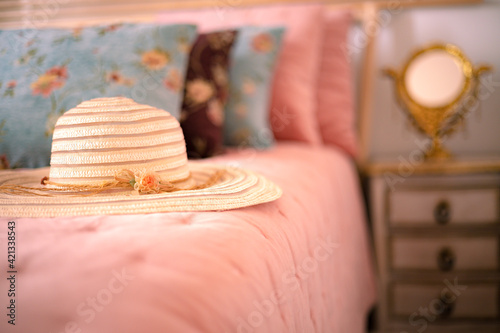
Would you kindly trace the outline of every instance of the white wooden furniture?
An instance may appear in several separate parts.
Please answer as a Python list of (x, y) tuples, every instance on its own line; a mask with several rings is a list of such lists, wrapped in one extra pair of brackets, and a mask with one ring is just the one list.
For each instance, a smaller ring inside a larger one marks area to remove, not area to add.
[(371, 221), (373, 227), (379, 277), (379, 303), (377, 309), (378, 332), (500, 332), (500, 161), (491, 161), (424, 163), (412, 166), (394, 163), (372, 164), (368, 167)]

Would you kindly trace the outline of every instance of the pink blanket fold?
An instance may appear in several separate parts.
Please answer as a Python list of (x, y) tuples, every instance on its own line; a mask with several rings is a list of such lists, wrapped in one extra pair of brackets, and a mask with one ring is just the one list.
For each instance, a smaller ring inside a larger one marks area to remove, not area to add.
[[(8, 318), (3, 314), (0, 323), (0, 332), (26, 332), (49, 333), (74, 332), (212, 332), (216, 333), (231, 332), (364, 332), (366, 313), (375, 301), (375, 290), (371, 250), (357, 176), (351, 160), (337, 150), (294, 143), (281, 143), (271, 150), (262, 152), (251, 150), (234, 151), (213, 161), (247, 168), (260, 172), (282, 187), (284, 195), (277, 201), (246, 208), (222, 212), (182, 213), (158, 213), (143, 215), (97, 216), (42, 219), (16, 219), (17, 238), (16, 313), (15, 327), (7, 323)], [(1, 272), (7, 272), (7, 219), (0, 219), (0, 237), (2, 248)], [(9, 281), (4, 277), (0, 283), (0, 304), (7, 313)]]

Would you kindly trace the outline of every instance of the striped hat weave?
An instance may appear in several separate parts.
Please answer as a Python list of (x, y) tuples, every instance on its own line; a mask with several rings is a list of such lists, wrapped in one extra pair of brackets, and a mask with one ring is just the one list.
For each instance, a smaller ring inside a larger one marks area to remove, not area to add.
[(170, 181), (186, 180), (189, 176), (189, 171), (184, 138), (178, 121), (167, 112), (150, 106), (138, 104), (131, 99), (121, 97), (94, 99), (80, 104), (62, 115), (56, 123), (53, 136), (50, 173), (49, 179), (54, 182), (75, 184), (90, 183), (113, 179), (116, 172), (125, 169), (136, 171), (142, 169), (148, 169), (157, 172), (161, 177)]
[(167, 112), (150, 106), (138, 104), (126, 97), (92, 99), (80, 104), (60, 117), (56, 123), (53, 138), (50, 167), (31, 170), (0, 170), (0, 217), (49, 217), (83, 215), (130, 214), (177, 211), (205, 211), (235, 209), (277, 200), (282, 194), (281, 189), (263, 176), (248, 170), (220, 165), (188, 161), (183, 133), (178, 121)]

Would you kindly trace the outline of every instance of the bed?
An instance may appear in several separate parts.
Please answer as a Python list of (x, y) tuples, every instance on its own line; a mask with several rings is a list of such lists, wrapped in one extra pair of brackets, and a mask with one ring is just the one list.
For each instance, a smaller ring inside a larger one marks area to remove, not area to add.
[[(371, 250), (358, 178), (353, 162), (344, 154), (335, 149), (324, 147), (313, 148), (298, 143), (280, 143), (272, 150), (261, 152), (250, 150), (233, 151), (225, 156), (217, 158), (217, 162), (241, 165), (261, 173), (282, 187), (284, 194), (278, 201), (226, 212), (170, 213), (38, 219), (16, 219), (18, 239), (18, 315), (16, 327), (9, 327), (2, 319), (2, 331), (21, 332), (204, 332), (364, 332), (366, 323), (366, 316), (375, 299), (375, 290)], [(7, 219), (2, 218), (2, 244), (6, 239)], [(2, 279), (2, 291), (7, 289), (7, 280)], [(2, 295), (2, 305), (7, 301), (5, 291)]]
[[(279, 131), (279, 124), (272, 129), (277, 139), (270, 147), (234, 147), (204, 161), (255, 171), (278, 185), (284, 193), (278, 200), (249, 207), (224, 211), (200, 212), (156, 212), (148, 214), (72, 216), (48, 218), (0, 218), (0, 237), (5, 254), (10, 222), (15, 221), (16, 240), (15, 305), (15, 325), (9, 322), (9, 310), (0, 323), (1, 332), (218, 332), (366, 332), (367, 317), (376, 300), (373, 255), (357, 169), (354, 159), (356, 147), (347, 139), (348, 144), (327, 144), (329, 134), (346, 130), (338, 122), (328, 123), (329, 119), (324, 119), (312, 130)], [(13, 298), (7, 291), (13, 286), (6, 256), (1, 266), (6, 276), (0, 283), (0, 304), (8, 306)], [(343, 98), (352, 98), (350, 94), (338, 94), (332, 107), (332, 100), (324, 100), (312, 89), (313, 97), (327, 109), (352, 108)], [(317, 117), (311, 109), (317, 102), (304, 99), (298, 107)], [(303, 113), (284, 120), (301, 125)], [(162, 20), (171, 15), (164, 12)], [(224, 25), (232, 22), (228, 17)]]

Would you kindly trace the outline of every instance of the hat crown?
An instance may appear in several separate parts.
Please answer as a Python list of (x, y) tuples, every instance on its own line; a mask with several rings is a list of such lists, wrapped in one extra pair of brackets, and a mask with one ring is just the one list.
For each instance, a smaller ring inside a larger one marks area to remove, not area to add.
[(73, 184), (90, 184), (113, 179), (117, 172), (126, 169), (133, 171), (148, 170), (157, 172), (163, 179), (171, 181), (179, 181), (189, 177), (186, 149), (183, 133), (178, 121), (166, 111), (149, 106), (139, 104), (128, 98), (120, 97), (93, 99), (82, 103), (62, 115), (57, 121), (54, 129), (51, 156), (50, 179), (55, 182)]

